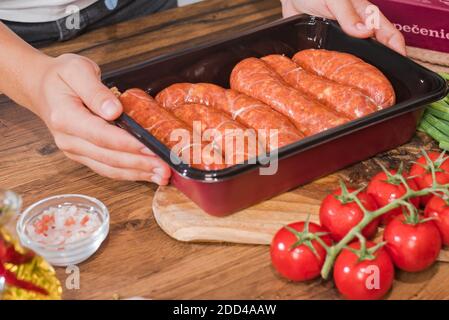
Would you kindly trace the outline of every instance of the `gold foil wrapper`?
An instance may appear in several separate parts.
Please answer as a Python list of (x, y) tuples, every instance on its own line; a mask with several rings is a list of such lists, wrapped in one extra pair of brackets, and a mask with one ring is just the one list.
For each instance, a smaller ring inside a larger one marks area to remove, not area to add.
[[(48, 291), (49, 295), (43, 295), (35, 292), (12, 286), (6, 285), (3, 292), (0, 292), (0, 299), (9, 300), (59, 300), (62, 296), (62, 288), (60, 283), (52, 266), (41, 257), (36, 255), (31, 261), (25, 264), (17, 265), (6, 263), (4, 265), (6, 269), (14, 273), (18, 279), (28, 281)], [(20, 245), (18, 241), (13, 238), (10, 233), (6, 231), (4, 227), (0, 226), (0, 236), (4, 238), (9, 243), (13, 245), (17, 252), (23, 254), (28, 251)]]

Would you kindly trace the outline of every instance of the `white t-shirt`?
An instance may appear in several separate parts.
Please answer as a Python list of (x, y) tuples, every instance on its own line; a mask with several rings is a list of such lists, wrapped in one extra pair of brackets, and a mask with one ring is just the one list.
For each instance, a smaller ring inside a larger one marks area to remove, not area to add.
[[(5, 20), (19, 22), (26, 22), (30, 23), (37, 22), (45, 22), (54, 21), (67, 16), (85, 8), (99, 0), (0, 0), (0, 20)], [(117, 1), (111, 0), (107, 1), (107, 5), (113, 5)]]

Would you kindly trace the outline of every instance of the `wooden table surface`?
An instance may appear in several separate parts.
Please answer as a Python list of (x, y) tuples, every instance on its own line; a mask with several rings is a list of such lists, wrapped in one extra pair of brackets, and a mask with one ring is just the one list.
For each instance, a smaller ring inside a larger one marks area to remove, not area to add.
[[(48, 196), (67, 193), (80, 193), (99, 198), (107, 205), (111, 214), (111, 225), (109, 237), (94, 256), (80, 265), (80, 290), (64, 290), (64, 299), (110, 299), (118, 296), (124, 298), (138, 296), (155, 299), (335, 299), (339, 297), (331, 282), (317, 281), (301, 284), (292, 284), (280, 278), (271, 267), (268, 248), (263, 246), (212, 244), (189, 244), (177, 242), (166, 235), (156, 225), (151, 211), (152, 198), (157, 187), (153, 184), (113, 181), (102, 177), (82, 166), (65, 158), (55, 145), (52, 137), (42, 122), (30, 112), (16, 105), (4, 97), (0, 97), (0, 187), (14, 190), (23, 196), (25, 206)], [(169, 11), (91, 32), (71, 41), (45, 48), (45, 52), (54, 56), (67, 52), (82, 54), (94, 60), (102, 66), (103, 70), (108, 70), (170, 51), (187, 47), (250, 27), (278, 19), (281, 13), (279, 0), (209, 0), (202, 3)], [(390, 299), (449, 299), (449, 264), (438, 263), (427, 271), (417, 274), (399, 273)], [(67, 276), (65, 269), (57, 268), (58, 277), (64, 285)]]

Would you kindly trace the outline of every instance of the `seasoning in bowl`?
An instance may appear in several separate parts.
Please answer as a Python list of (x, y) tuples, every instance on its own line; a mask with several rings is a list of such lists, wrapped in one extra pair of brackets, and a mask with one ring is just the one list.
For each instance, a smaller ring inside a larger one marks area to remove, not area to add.
[(17, 224), (17, 231), (22, 244), (41, 255), (54, 266), (64, 266), (77, 264), (87, 259), (95, 253), (107, 236), (109, 229), (109, 213), (105, 205), (97, 199), (83, 195), (69, 194), (50, 197), (37, 202), (26, 209), (21, 215)]
[(54, 245), (63, 246), (83, 239), (88, 237), (100, 227), (101, 222), (97, 214), (74, 205), (63, 205), (58, 207), (51, 207), (45, 210), (40, 214), (35, 217), (27, 227), (28, 234), (31, 240), (44, 245)]

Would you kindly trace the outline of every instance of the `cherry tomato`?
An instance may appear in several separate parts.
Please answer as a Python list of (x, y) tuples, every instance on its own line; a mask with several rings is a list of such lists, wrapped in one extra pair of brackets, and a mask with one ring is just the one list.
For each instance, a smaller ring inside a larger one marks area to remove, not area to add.
[(416, 272), (424, 270), (433, 264), (436, 260), (439, 254), (442, 245), (441, 238), (436, 224), (432, 221), (425, 221), (414, 224), (408, 223), (403, 215), (395, 218), (387, 225), (384, 231), (384, 239), (387, 243), (386, 248), (390, 255), (395, 265), (402, 270), (410, 272)]
[[(431, 172), (427, 164), (426, 158), (422, 155), (412, 167), (409, 175), (413, 177), (420, 191), (421, 190), (432, 186), (433, 180)], [(429, 152), (428, 154), (429, 158), (433, 161), (436, 168), (436, 181), (441, 184), (449, 184), (449, 159), (442, 158), (440, 153), (434, 152)], [(432, 197), (431, 195), (421, 197), (421, 202), (424, 207)]]
[[(361, 257), (347, 249), (343, 249), (337, 258), (334, 267), (333, 275), (336, 286), (339, 291), (346, 299), (357, 300), (376, 300), (382, 298), (390, 289), (392, 285), (394, 277), (394, 266), (390, 257), (384, 248), (380, 248), (370, 255), (369, 259), (360, 260)], [(360, 242), (354, 242), (348, 246), (356, 250), (360, 249)], [(367, 242), (367, 248), (372, 248), (375, 244), (371, 242)]]
[[(362, 220), (364, 216), (363, 212), (356, 202), (351, 202), (338, 198), (342, 195), (341, 187), (326, 197), (323, 201), (320, 208), (320, 222), (323, 227), (330, 231), (332, 239), (339, 242), (346, 234)], [(377, 209), (377, 206), (373, 197), (365, 192), (360, 192), (357, 196), (366, 209), (372, 211)], [(362, 233), (365, 237), (370, 238), (376, 233), (379, 222), (378, 218), (365, 227)], [(348, 189), (348, 192), (354, 192), (354, 189)]]
[[(306, 242), (298, 245), (299, 237), (285, 227), (277, 232), (272, 241), (270, 253), (273, 265), (278, 272), (284, 277), (293, 281), (302, 281), (314, 279), (319, 276), (326, 256), (326, 251), (315, 239), (307, 243), (315, 248), (315, 252), (308, 247)], [(316, 224), (309, 222), (308, 231), (315, 234), (326, 232), (326, 230)], [(288, 227), (299, 232), (303, 232), (305, 228), (305, 222), (299, 222), (288, 225)], [(327, 234), (320, 237), (327, 245), (331, 245), (331, 239)]]
[(445, 245), (449, 245), (449, 204), (448, 200), (445, 200), (439, 196), (433, 196), (426, 206), (425, 211), (425, 216), (431, 218), (429, 217), (435, 218), (434, 222), (439, 230), (441, 235), (443, 244)]
[[(406, 193), (406, 189), (399, 179), (391, 178), (384, 172), (380, 172), (372, 178), (367, 188), (367, 193), (373, 196), (379, 208), (386, 206), (388, 204), (394, 200), (399, 198)], [(400, 207), (388, 212), (381, 217), (381, 223), (386, 225), (395, 217), (402, 214), (402, 208)], [(414, 190), (419, 190), (414, 180), (408, 180), (407, 182), (410, 188)], [(409, 201), (417, 208), (419, 208), (420, 202), (420, 198), (414, 198)], [(390, 170), (391, 175), (395, 175), (398, 173), (394, 170)]]

